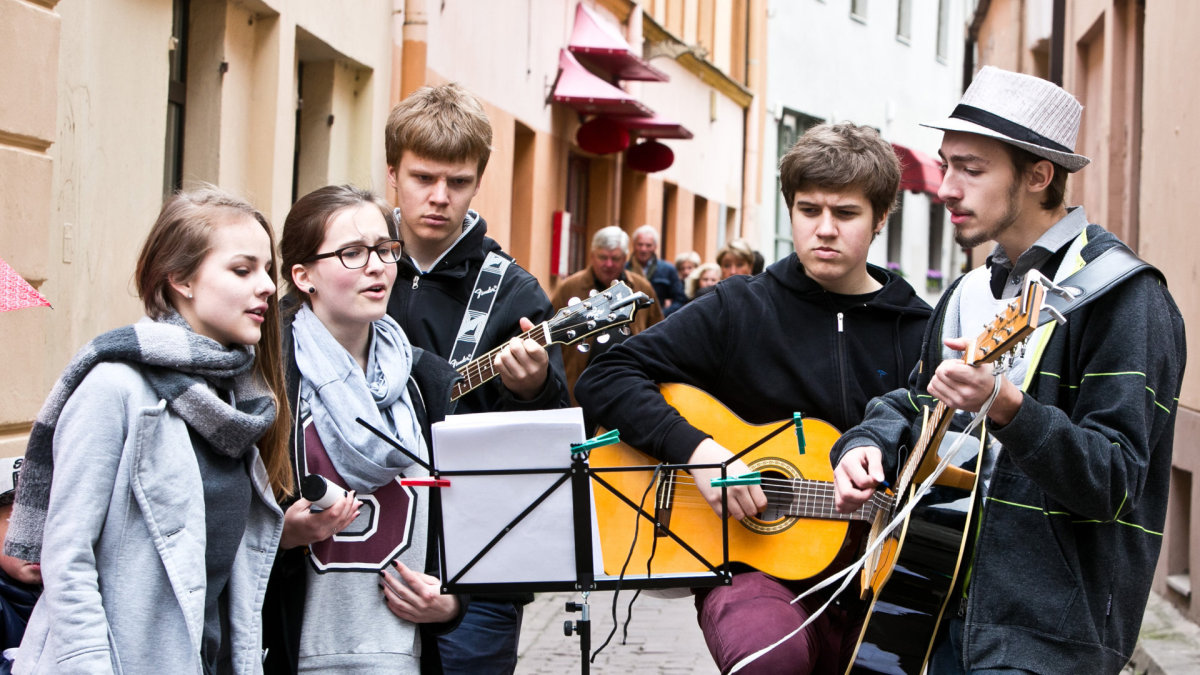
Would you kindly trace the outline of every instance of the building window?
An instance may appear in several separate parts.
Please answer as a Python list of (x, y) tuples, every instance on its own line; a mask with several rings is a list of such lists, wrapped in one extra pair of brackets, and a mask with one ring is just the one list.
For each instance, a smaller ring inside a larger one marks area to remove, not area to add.
[(189, 0), (174, 0), (173, 5), (172, 30), (169, 55), (169, 78), (164, 160), (163, 189), (164, 197), (181, 189), (183, 172), (184, 118), (186, 99), (187, 45), (187, 29), (189, 14)]
[(950, 0), (939, 0), (938, 7), (938, 18), (936, 48), (936, 55), (938, 59), (944, 62), (948, 59), (949, 33), (949, 22)]
[(867, 0), (851, 0), (850, 7), (850, 14), (851, 18), (864, 23), (866, 22), (867, 14)]
[(790, 212), (781, 192), (781, 180), (777, 164), (804, 132), (823, 121), (819, 118), (794, 111), (785, 108), (778, 123), (777, 134), (776, 185), (776, 220), (774, 254), (776, 260), (786, 257), (795, 249), (792, 241)]
[(943, 264), (943, 246), (946, 210), (943, 204), (934, 202), (930, 204), (928, 251), (928, 267), (926, 273), (926, 290), (932, 293), (940, 293), (943, 289), (946, 274), (946, 270)]
[(912, 4), (911, 0), (898, 0), (898, 7), (896, 31), (897, 40), (905, 44), (909, 44), (911, 37), (911, 16)]

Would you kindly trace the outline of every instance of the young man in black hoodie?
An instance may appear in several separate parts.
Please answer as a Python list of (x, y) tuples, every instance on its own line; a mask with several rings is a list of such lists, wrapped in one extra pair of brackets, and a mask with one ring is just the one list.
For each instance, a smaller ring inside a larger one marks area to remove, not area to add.
[[(869, 244), (884, 226), (897, 195), (901, 168), (891, 147), (873, 128), (850, 124), (824, 125), (811, 128), (780, 161), (782, 192), (790, 210), (795, 253), (769, 266), (763, 275), (730, 277), (662, 322), (620, 344), (593, 362), (577, 383), (575, 393), (591, 419), (621, 432), (623, 441), (665, 462), (705, 464), (727, 461), (738, 448), (723, 448), (706, 433), (703, 420), (686, 420), (663, 399), (658, 384), (676, 382), (692, 385), (712, 395), (745, 421), (760, 424), (791, 418), (795, 412), (825, 420), (842, 430), (860, 422), (866, 401), (904, 383), (916, 361), (929, 308), (901, 277), (866, 262)], [(731, 585), (696, 594), (699, 621), (716, 664), (725, 672), (746, 657), (798, 628), (816, 606), (808, 602), (789, 604), (804, 585), (782, 581), (752, 569), (737, 572)], [(749, 664), (743, 673), (840, 672), (854, 636), (850, 625), (858, 618), (834, 606), (801, 633)], [(739, 486), (728, 489), (729, 516), (738, 520), (760, 512), (768, 504), (760, 486)], [(713, 509), (721, 513), (721, 489), (709, 487), (718, 469), (692, 470), (699, 489)], [(739, 460), (728, 467), (730, 477), (749, 472)]]
[[(560, 348), (554, 345), (547, 349), (530, 339), (520, 340), (517, 336), (553, 315), (551, 304), (535, 278), (504, 253), (498, 243), (486, 236), (487, 222), (469, 206), (479, 187), (491, 151), (492, 129), (480, 101), (457, 84), (420, 88), (392, 110), (385, 128), (389, 183), (397, 191), (397, 214), (405, 252), (398, 264), (398, 279), (389, 301), (388, 312), (403, 328), (413, 344), (450, 360), (456, 368), (500, 346), (504, 349), (494, 362), (498, 377), (459, 399), (456, 413), (557, 408), (569, 405)], [(523, 607), (532, 595), (474, 597), (460, 627), (438, 639), (442, 666), (447, 673), (513, 673)], [(469, 304), (472, 323), (465, 322)]]

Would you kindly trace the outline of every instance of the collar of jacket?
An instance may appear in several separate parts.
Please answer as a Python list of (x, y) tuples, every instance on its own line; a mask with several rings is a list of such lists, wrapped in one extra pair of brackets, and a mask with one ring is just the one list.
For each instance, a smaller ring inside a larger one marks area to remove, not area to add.
[[(916, 295), (912, 287), (898, 275), (886, 269), (868, 263), (867, 269), (873, 278), (882, 284), (882, 288), (865, 306), (880, 309), (888, 309), (897, 313), (929, 316), (931, 309), (924, 301), (914, 302)], [(829, 292), (806, 274), (794, 251), (788, 256), (770, 265), (765, 271), (787, 288), (803, 296), (823, 296)]]
[[(466, 232), (443, 254), (429, 271), (423, 274), (460, 279), (466, 277), (470, 272), (473, 262), (481, 262), (492, 249), (500, 250), (500, 245), (486, 235), (487, 224), (484, 218), (473, 210), (468, 212), (468, 219), (473, 215), (477, 218), (475, 224)], [(409, 278), (420, 273), (410, 257), (405, 256), (398, 263), (399, 278)]]

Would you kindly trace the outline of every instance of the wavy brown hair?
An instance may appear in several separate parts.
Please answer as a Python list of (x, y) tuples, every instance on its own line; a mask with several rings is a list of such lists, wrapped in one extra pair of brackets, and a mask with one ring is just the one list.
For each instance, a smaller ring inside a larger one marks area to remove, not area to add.
[(779, 165), (782, 196), (790, 211), (796, 192), (811, 189), (838, 191), (848, 188), (857, 188), (862, 190), (873, 211), (873, 222), (877, 223), (891, 210), (897, 199), (901, 172), (900, 163), (891, 144), (881, 138), (878, 132), (872, 127), (850, 123), (816, 125), (805, 132), (781, 159)]
[[(211, 248), (211, 232), (234, 217), (248, 216), (260, 224), (269, 238), (272, 255), (267, 271), (277, 286), (278, 274), (273, 230), (263, 214), (243, 200), (212, 186), (178, 193), (167, 199), (149, 233), (139, 256), (135, 276), (136, 285), (148, 316), (159, 319), (175, 310), (169, 295), (171, 281), (185, 282), (193, 278)], [(291, 416), (286, 394), (281, 355), (278, 293), (269, 297), (254, 364), (255, 370), (272, 392), (276, 411), (275, 420), (258, 444), (272, 489), (277, 499), (282, 499), (294, 490), (288, 447)]]

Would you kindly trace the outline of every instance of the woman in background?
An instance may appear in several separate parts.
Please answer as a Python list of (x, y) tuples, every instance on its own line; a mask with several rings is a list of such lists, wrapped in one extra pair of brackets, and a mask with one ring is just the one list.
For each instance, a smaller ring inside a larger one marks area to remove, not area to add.
[(34, 609), (13, 672), (147, 673), (151, 672), (260, 673), (260, 593), (269, 576), (284, 518), (275, 498), (292, 490), (286, 444), (289, 418), (279, 361), (274, 246), (271, 226), (253, 206), (213, 188), (177, 194), (167, 200), (142, 249), (134, 278), (148, 318), (99, 336), (82, 348), (59, 378), (31, 431), (5, 547), (6, 554), (40, 564), (45, 590)]
[(726, 243), (718, 253), (715, 261), (722, 271), (722, 279), (737, 275), (752, 275), (756, 259), (756, 253), (746, 241), (741, 239), (733, 239)]
[[(428, 524), (429, 489), (404, 486), (401, 480), (429, 475), (420, 462), (429, 460), (430, 426), (450, 411), (450, 387), (458, 376), (445, 360), (411, 346), (401, 327), (385, 312), (402, 250), (392, 209), (372, 193), (349, 186), (328, 186), (300, 198), (286, 218), (281, 243), (281, 256), (291, 284), (286, 299), (284, 342), (288, 394), (296, 412), (292, 458), (297, 476), (319, 475), (349, 492), (325, 511), (313, 514), (308, 501), (300, 498), (288, 507), (280, 555), (264, 615), (269, 672), (415, 673), (437, 671), (436, 640), (425, 639), (454, 628), (465, 606), (456, 596), (440, 594), (438, 578), (426, 574), (434, 557)], [(357, 422), (359, 417), (392, 440), (391, 444)]]
[(699, 266), (690, 274), (685, 283), (685, 291), (689, 301), (706, 292), (717, 284), (721, 279), (721, 268), (715, 263), (706, 263)]

